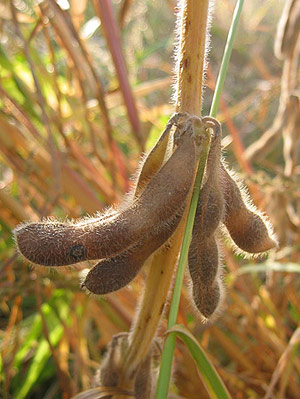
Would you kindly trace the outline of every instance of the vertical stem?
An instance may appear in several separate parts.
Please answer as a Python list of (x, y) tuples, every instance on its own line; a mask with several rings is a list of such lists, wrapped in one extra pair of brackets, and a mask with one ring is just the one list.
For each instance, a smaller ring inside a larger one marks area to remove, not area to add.
[(208, 10), (209, 0), (183, 0), (178, 21), (178, 34), (177, 63), (176, 70), (177, 76), (176, 99), (176, 112), (186, 112), (200, 116), (202, 108), (202, 92), (204, 75), (203, 73), (205, 66), (205, 54), (207, 30)]

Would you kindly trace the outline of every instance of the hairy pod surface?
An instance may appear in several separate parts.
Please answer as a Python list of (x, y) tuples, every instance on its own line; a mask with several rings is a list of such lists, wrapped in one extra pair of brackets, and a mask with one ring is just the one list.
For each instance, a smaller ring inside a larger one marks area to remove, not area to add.
[(114, 336), (113, 337), (109, 345), (105, 356), (101, 363), (100, 378), (99, 384), (104, 386), (113, 387), (118, 386), (122, 368), (122, 361), (125, 351), (128, 346), (128, 333), (121, 333)]
[(221, 172), (224, 185), (225, 212), (224, 221), (223, 221), (232, 239), (239, 248), (246, 252), (255, 254), (265, 252), (277, 246), (276, 240), (272, 237), (272, 233), (261, 215), (252, 206), (253, 210), (249, 209), (245, 203), (240, 189), (237, 184), (222, 164)]
[[(107, 353), (102, 361), (98, 380), (97, 384), (101, 386), (112, 387), (117, 387), (120, 389), (120, 396), (122, 396), (121, 392), (124, 391), (122, 387), (122, 378), (124, 375), (123, 365), (126, 352), (128, 345), (128, 341), (129, 333), (121, 333), (114, 336), (108, 346)], [(136, 371), (134, 375), (130, 376), (130, 386), (132, 383), (132, 387), (128, 387), (128, 380), (125, 380), (126, 388), (130, 388), (130, 391), (134, 392), (134, 395), (129, 395), (137, 399), (150, 399), (151, 397), (153, 373), (152, 366), (152, 359), (154, 355), (153, 345), (151, 346), (148, 353)]]
[(135, 244), (155, 226), (161, 225), (171, 219), (173, 215), (177, 213), (188, 194), (193, 182), (196, 161), (195, 144), (193, 136), (185, 134), (173, 154), (150, 181), (140, 196), (131, 202), (127, 208), (120, 212), (114, 211), (111, 217), (95, 218), (90, 221), (86, 220), (75, 223), (62, 223), (55, 221), (47, 221), (36, 223), (23, 224), (14, 231), (16, 242), (21, 254), (32, 263), (45, 266), (64, 266), (87, 260), (96, 260), (111, 257), (125, 250)]
[(222, 301), (223, 289), (221, 280), (218, 277), (211, 286), (206, 286), (200, 283), (196, 285), (193, 285), (193, 296), (195, 304), (198, 309), (203, 316), (208, 319), (215, 313)]
[(224, 209), (224, 202), (222, 190), (222, 182), (220, 178), (221, 139), (220, 127), (219, 131), (213, 139), (208, 157), (206, 171), (206, 181), (200, 192), (197, 207), (193, 232), (193, 235), (197, 236), (202, 239), (211, 235), (214, 233), (223, 217)]
[(152, 396), (152, 391), (153, 379), (154, 375), (152, 367), (152, 347), (151, 347), (148, 354), (140, 366), (140, 367), (136, 376), (134, 389), (135, 395), (135, 399), (150, 399)]
[(215, 232), (219, 225), (223, 217), (224, 213), (224, 203), (222, 191), (221, 191), (219, 186), (211, 185), (208, 181), (202, 189), (199, 196), (195, 219), (193, 231), (193, 237), (201, 239), (211, 236)]
[[(193, 299), (199, 311), (204, 317), (209, 318), (218, 307), (220, 300), (220, 295), (217, 295), (219, 286), (215, 281), (218, 277), (220, 266), (218, 245), (215, 237), (215, 233), (223, 217), (224, 211), (224, 202), (220, 177), (221, 140), (220, 127), (219, 130), (213, 139), (208, 157), (206, 171), (206, 181), (200, 192), (196, 213), (191, 243), (189, 249), (188, 260), (189, 270), (193, 286)], [(209, 294), (209, 300), (205, 297)]]
[(172, 126), (172, 117), (165, 129), (157, 142), (153, 148), (150, 152), (145, 158), (140, 161), (140, 165), (137, 178), (137, 183), (135, 189), (133, 193), (135, 197), (139, 196), (153, 176), (156, 174), (163, 164), (166, 154), (168, 150), (170, 139), (170, 133)]
[(183, 206), (180, 212), (168, 222), (158, 228), (154, 228), (143, 238), (135, 245), (131, 248), (114, 257), (101, 261), (90, 270), (82, 284), (82, 286), (92, 293), (99, 295), (107, 294), (118, 290), (129, 284), (136, 276), (149, 256), (168, 240), (176, 229), (181, 219), (184, 208)]
[(219, 268), (219, 252), (218, 245), (213, 234), (212, 236), (205, 240), (198, 240), (192, 247), (189, 253), (188, 259), (189, 269), (193, 285), (196, 285), (200, 283), (206, 286), (211, 286), (218, 274)]

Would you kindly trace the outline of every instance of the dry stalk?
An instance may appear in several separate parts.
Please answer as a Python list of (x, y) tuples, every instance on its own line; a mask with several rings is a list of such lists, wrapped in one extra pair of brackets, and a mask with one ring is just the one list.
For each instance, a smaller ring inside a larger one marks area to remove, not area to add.
[(44, 125), (47, 133), (47, 144), (49, 148), (49, 152), (51, 157), (52, 170), (54, 178), (54, 191), (50, 200), (51, 205), (56, 202), (61, 192), (62, 187), (61, 182), (61, 170), (59, 160), (58, 152), (56, 151), (50, 119), (46, 110), (46, 102), (42, 92), (42, 89), (36, 73), (36, 69), (30, 54), (29, 46), (22, 33), (20, 29), (14, 4), (11, 2), (10, 6), (12, 17), (14, 24), (16, 32), (22, 42), (24, 53), (30, 68), (36, 91), (37, 100), (41, 111), (42, 119)]
[(130, 123), (133, 129), (133, 134), (140, 148), (144, 151), (144, 139), (142, 135), (141, 127), (138, 115), (137, 109), (128, 78), (127, 69), (122, 49), (119, 30), (113, 14), (113, 8), (110, 1), (104, 0), (98, 1), (94, 0), (94, 7), (101, 21), (101, 27), (102, 29), (113, 60), (116, 72), (119, 82), (120, 90), (124, 99), (124, 104), (127, 109), (128, 117)]
[(116, 174), (114, 158), (114, 152), (115, 148), (113, 140), (112, 127), (104, 98), (104, 93), (102, 85), (90, 61), (90, 58), (83, 46), (82, 42), (76, 33), (71, 20), (67, 20), (66, 14), (63, 13), (58, 5), (54, 1), (50, 0), (41, 2), (39, 5), (42, 15), (49, 19), (56, 34), (72, 60), (78, 77), (78, 80), (83, 87), (85, 82), (91, 94), (97, 99), (104, 126), (107, 141), (105, 145), (107, 152), (109, 164), (113, 182), (115, 185)]
[(299, 25), (300, 17), (300, 8), (297, 1), (293, 0), (286, 1), (277, 30), (277, 34), (275, 42), (275, 55), (280, 59), (284, 59), (281, 82), (281, 92), (277, 114), (272, 125), (258, 140), (248, 147), (245, 154), (248, 161), (256, 161), (266, 156), (266, 153), (270, 152), (282, 134), (284, 142), (285, 175), (290, 177), (293, 173), (297, 162), (297, 155), (296, 150), (298, 138), (297, 131), (299, 124), (299, 95), (296, 94), (299, 65), (300, 45)]

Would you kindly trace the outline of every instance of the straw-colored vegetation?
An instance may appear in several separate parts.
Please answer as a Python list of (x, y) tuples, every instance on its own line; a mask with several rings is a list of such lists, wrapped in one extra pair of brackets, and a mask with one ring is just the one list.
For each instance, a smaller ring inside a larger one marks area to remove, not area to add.
[[(88, 296), (79, 287), (82, 270), (93, 265), (87, 261), (74, 270), (63, 268), (53, 272), (45, 268), (32, 268), (17, 255), (12, 231), (20, 222), (40, 220), (47, 215), (61, 220), (91, 215), (111, 204), (117, 205), (132, 185), (130, 178), (137, 166), (141, 153), (152, 148), (174, 110), (171, 104), (174, 30), (174, 1), (46, 0), (39, 2), (17, 0), (0, 2), (0, 242), (1, 253), (0, 280), (0, 398), (35, 399), (69, 398), (92, 387), (95, 375), (113, 336), (130, 330), (143, 289), (147, 266), (126, 288), (104, 297)], [(178, 319), (196, 338), (221, 377), (233, 399), (298, 399), (300, 395), (300, 278), (300, 248), (299, 89), (299, 8), (297, 0), (264, 2), (256, 0), (245, 4), (229, 67), (218, 117), (223, 126), (224, 158), (246, 183), (256, 206), (268, 214), (280, 243), (279, 248), (271, 251), (268, 259), (245, 260), (222, 243), (226, 296), (218, 319), (204, 324), (193, 307), (187, 275), (181, 299)], [(176, 345), (174, 373), (168, 397), (186, 399), (211, 398), (186, 346), (179, 339)], [(206, 89), (203, 98), (205, 116), (208, 112), (235, 3), (228, 0), (215, 5)], [(133, 353), (138, 344), (132, 342), (130, 358), (143, 357), (143, 352)], [(153, 359), (159, 364), (161, 347), (155, 344)], [(107, 397), (108, 389), (102, 393), (90, 391), (90, 397)], [(167, 326), (164, 318), (159, 329), (162, 338)], [(133, 337), (147, 340), (147, 330)], [(186, 341), (183, 328), (175, 327)], [(196, 345), (191, 335), (190, 346)]]

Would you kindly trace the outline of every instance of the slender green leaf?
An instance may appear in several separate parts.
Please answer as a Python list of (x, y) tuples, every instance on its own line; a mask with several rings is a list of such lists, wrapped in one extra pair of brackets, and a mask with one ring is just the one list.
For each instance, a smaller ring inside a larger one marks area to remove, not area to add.
[[(34, 385), (45, 365), (51, 354), (48, 343), (46, 339), (42, 339), (39, 343), (35, 354), (30, 366), (24, 382), (14, 398), (17, 399), (24, 399), (28, 398), (28, 394)], [(49, 336), (51, 342), (53, 346), (56, 346), (60, 340), (63, 334), (64, 330), (63, 325), (59, 324), (51, 331)]]
[(238, 24), (242, 10), (244, 0), (238, 0), (233, 14), (232, 23), (229, 31), (225, 48), (221, 65), (212, 102), (210, 112), (210, 116), (216, 117), (219, 106), (221, 95), (223, 88), (227, 72), (230, 58), (233, 46), (234, 39), (236, 34)]
[(231, 397), (218, 373), (213, 365), (206, 355), (204, 351), (201, 347), (199, 343), (196, 339), (189, 331), (184, 325), (177, 324), (167, 331), (170, 333), (175, 333), (185, 343), (197, 365), (205, 384), (209, 394), (212, 399), (231, 399)]
[[(51, 352), (47, 341), (42, 334), (42, 322), (41, 317), (38, 313), (31, 321), (31, 327), (27, 335), (24, 340), (23, 344), (17, 353), (14, 360), (14, 366), (17, 370), (26, 359), (33, 348), (34, 352), (24, 380), (18, 372), (13, 379), (12, 385), (16, 391), (15, 399), (25, 399), (43, 372), (48, 361), (51, 356)], [(70, 294), (64, 290), (56, 290), (49, 302), (42, 305), (42, 310), (48, 328), (50, 341), (54, 347), (58, 344), (64, 332), (64, 328), (56, 314), (58, 313), (60, 318), (65, 321), (68, 321), (70, 309), (69, 304)], [(23, 324), (28, 324), (28, 320), (24, 320)]]
[[(30, 320), (24, 320), (23, 327), (29, 325), (30, 327), (27, 336), (25, 337), (22, 345), (18, 351), (14, 359), (14, 367), (19, 368), (28, 354), (30, 350), (37, 345), (37, 342), (41, 339), (42, 331), (42, 322), (41, 317), (38, 313)], [(52, 308), (52, 306), (59, 310), (60, 315), (65, 321), (68, 313), (68, 299), (64, 290), (56, 290), (49, 302), (42, 305), (42, 311), (46, 321), (48, 327), (50, 331), (60, 322)]]
[(19, 368), (28, 354), (31, 349), (35, 346), (35, 344), (38, 340), (41, 334), (42, 328), (42, 324), (40, 315), (37, 314), (34, 318), (29, 332), (23, 344), (18, 351), (14, 359), (14, 363), (13, 364), (15, 368)]

